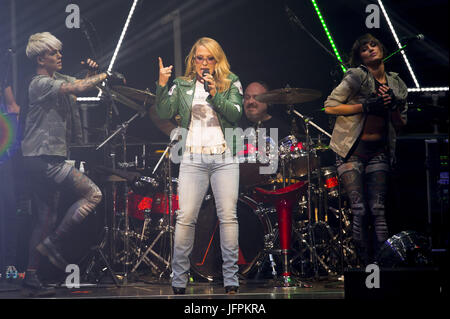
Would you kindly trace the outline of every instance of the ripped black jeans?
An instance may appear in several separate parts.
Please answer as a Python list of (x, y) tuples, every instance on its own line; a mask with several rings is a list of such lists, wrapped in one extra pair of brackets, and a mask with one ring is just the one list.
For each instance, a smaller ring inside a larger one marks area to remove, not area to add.
[[(30, 186), (33, 204), (35, 208), (34, 214), (36, 218), (30, 240), (28, 265), (27, 269), (37, 269), (39, 265), (40, 255), (36, 248), (37, 245), (48, 236), (53, 243), (58, 246), (69, 236), (73, 229), (83, 221), (96, 207), (101, 202), (102, 194), (99, 188), (88, 177), (78, 170), (66, 163), (62, 157), (52, 157), (41, 156), (37, 157), (23, 157), (24, 168), (30, 179)], [(66, 212), (61, 222), (56, 225), (58, 215), (57, 211), (60, 192), (69, 192), (77, 197), (77, 199)]]
[[(350, 202), (353, 219), (352, 230), (352, 236), (362, 262), (366, 265), (374, 261), (377, 254), (382, 243), (388, 239), (388, 229), (385, 216), (385, 199), (387, 194), (388, 180), (388, 176), (390, 168), (388, 153), (383, 151), (374, 153), (369, 152), (364, 155), (354, 153), (349, 158), (345, 160), (341, 158), (337, 158), (337, 171), (343, 186)], [(372, 237), (370, 231), (372, 231)]]

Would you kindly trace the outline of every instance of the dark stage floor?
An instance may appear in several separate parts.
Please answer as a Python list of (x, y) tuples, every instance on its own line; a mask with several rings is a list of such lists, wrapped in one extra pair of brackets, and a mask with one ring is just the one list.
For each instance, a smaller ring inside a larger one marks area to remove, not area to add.
[[(192, 283), (188, 285), (185, 295), (173, 295), (169, 281), (157, 281), (155, 280), (142, 278), (138, 281), (117, 287), (112, 284), (80, 284), (80, 288), (69, 289), (64, 286), (56, 287), (56, 295), (46, 298), (63, 299), (344, 299), (344, 290), (343, 281), (329, 279), (317, 281), (301, 281), (311, 287), (277, 287), (277, 284), (271, 280), (248, 280), (240, 282), (240, 289), (238, 294), (232, 295), (225, 294), (224, 289), (220, 283)], [(19, 286), (8, 283), (4, 283), (0, 285), (0, 299), (30, 298), (23, 295)]]

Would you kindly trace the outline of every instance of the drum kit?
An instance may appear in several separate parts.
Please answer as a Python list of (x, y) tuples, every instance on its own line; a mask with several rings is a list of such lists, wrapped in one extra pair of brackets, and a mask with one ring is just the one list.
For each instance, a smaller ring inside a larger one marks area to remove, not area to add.
[[(274, 146), (272, 140), (261, 148), (245, 145), (245, 158), (240, 158), (240, 195), (237, 205), (237, 212), (239, 227), (239, 274), (242, 279), (260, 278), (267, 276), (274, 280), (274, 285), (281, 287), (308, 287), (299, 279), (342, 275), (345, 267), (356, 266), (358, 262), (351, 239), (350, 216), (346, 198), (342, 193), (334, 165), (321, 167), (323, 154), (332, 152), (322, 141), (323, 136), (332, 137), (328, 133), (306, 116), (297, 111), (293, 106), (317, 99), (322, 93), (311, 89), (286, 88), (267, 92), (256, 97), (260, 102), (284, 105), (291, 116), (300, 118), (304, 126), (305, 136), (290, 135), (283, 138)], [(113, 87), (111, 94), (115, 100), (128, 106), (139, 113), (119, 126), (97, 149), (101, 148), (116, 136), (122, 135), (122, 160), (108, 168), (104, 167), (98, 169), (108, 176), (106, 180), (112, 184), (113, 218), (109, 221), (105, 219), (105, 234), (96, 254), (87, 268), (86, 274), (92, 277), (95, 267), (100, 265), (103, 273), (108, 270), (117, 285), (116, 265), (123, 267), (123, 282), (140, 271), (148, 271), (159, 279), (170, 276), (176, 213), (179, 208), (177, 190), (176, 166), (171, 160), (170, 151), (176, 140), (171, 140), (164, 148), (153, 148), (148, 144), (142, 144), (133, 161), (127, 161), (130, 157), (125, 135), (129, 124), (156, 100), (151, 92), (125, 87)], [(209, 281), (221, 280), (222, 268), (219, 227), (213, 195), (209, 190), (203, 201), (198, 217), (193, 251), (190, 257), (192, 279), (201, 279)], [(247, 159), (270, 150), (269, 163), (263, 164)], [(265, 166), (275, 165), (273, 174), (260, 174), (260, 169)], [(312, 126), (319, 132), (318, 138), (312, 138), (310, 132)], [(169, 122), (160, 126), (167, 129), (173, 123)], [(109, 255), (103, 251), (109, 246)], [(257, 127), (256, 135), (261, 134)]]

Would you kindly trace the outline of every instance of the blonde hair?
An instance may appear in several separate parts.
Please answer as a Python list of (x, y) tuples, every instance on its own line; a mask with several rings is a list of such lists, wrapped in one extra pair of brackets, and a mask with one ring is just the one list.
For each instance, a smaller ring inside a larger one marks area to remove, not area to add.
[(52, 49), (61, 50), (62, 48), (62, 42), (49, 32), (43, 32), (41, 33), (36, 33), (30, 36), (28, 42), (26, 49), (26, 53), (27, 57), (31, 59), (47, 51), (54, 50)]
[(231, 80), (227, 78), (231, 72), (229, 63), (224, 52), (222, 48), (218, 42), (211, 38), (203, 37), (198, 39), (191, 49), (189, 55), (187, 56), (185, 61), (186, 65), (186, 69), (184, 79), (192, 80), (196, 77), (195, 60), (195, 55), (198, 47), (203, 46), (208, 49), (216, 61), (214, 73), (213, 75), (216, 82), (217, 91), (220, 92), (226, 91), (231, 86)]

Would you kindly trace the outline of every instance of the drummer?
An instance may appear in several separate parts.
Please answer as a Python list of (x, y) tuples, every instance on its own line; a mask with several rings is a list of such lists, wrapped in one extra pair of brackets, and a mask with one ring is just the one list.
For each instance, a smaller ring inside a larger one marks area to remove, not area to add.
[(244, 130), (250, 127), (259, 128), (266, 128), (266, 135), (270, 135), (270, 128), (274, 128), (278, 129), (278, 138), (283, 138), (290, 134), (289, 127), (285, 121), (268, 113), (269, 104), (260, 102), (255, 99), (256, 96), (265, 93), (269, 91), (269, 87), (264, 81), (254, 81), (248, 85), (244, 93), (244, 107), (245, 117), (241, 118), (240, 127)]
[[(267, 113), (271, 104), (260, 102), (254, 98), (257, 96), (263, 94), (269, 91), (269, 86), (264, 81), (254, 81), (249, 84), (245, 90), (244, 95), (244, 109), (245, 117), (242, 118), (239, 125), (245, 133), (244, 144), (244, 151), (238, 153), (238, 156), (244, 156), (245, 160), (251, 163), (256, 153), (257, 145), (252, 145), (251, 139), (252, 133), (247, 131), (250, 128), (254, 128), (255, 132), (265, 133), (260, 129), (265, 129), (266, 155), (269, 162), (270, 171), (276, 171), (278, 166), (278, 162), (273, 156), (277, 156), (278, 152), (273, 153), (274, 149), (278, 147), (279, 141), (290, 134), (289, 125), (279, 117)], [(253, 171), (243, 172), (250, 167), (242, 167), (241, 176), (240, 180), (241, 186), (246, 186), (253, 185), (255, 181), (253, 175), (250, 179)], [(268, 180), (262, 177), (256, 180), (260, 182)], [(278, 134), (274, 135), (270, 129), (276, 129)], [(256, 141), (260, 138), (255, 135)], [(267, 179), (271, 178), (268, 174)]]

